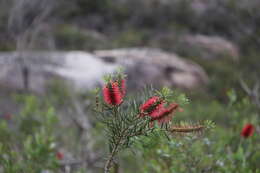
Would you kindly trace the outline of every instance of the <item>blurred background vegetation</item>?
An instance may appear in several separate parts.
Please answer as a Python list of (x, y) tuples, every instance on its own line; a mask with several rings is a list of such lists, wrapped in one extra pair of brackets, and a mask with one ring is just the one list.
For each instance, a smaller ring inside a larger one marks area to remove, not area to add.
[[(182, 138), (175, 136), (168, 140), (156, 135), (151, 138), (138, 138), (133, 149), (123, 153), (118, 159), (120, 172), (200, 173), (232, 172), (245, 173), (260, 173), (260, 118), (260, 92), (259, 85), (260, 77), (260, 0), (254, 0), (138, 0), (59, 0), (53, 1), (43, 0), (22, 4), (27, 0), (0, 0), (0, 52), (23, 50), (53, 50), (62, 51), (78, 50), (92, 52), (96, 50), (132, 47), (144, 47), (159, 48), (165, 51), (175, 53), (200, 65), (205, 71), (209, 77), (208, 85), (199, 90), (188, 90), (176, 89), (176, 92), (184, 92), (190, 100), (190, 104), (183, 106), (184, 112), (176, 114), (174, 121), (178, 122), (182, 120), (192, 121), (210, 119), (216, 123), (216, 128), (208, 134), (186, 136)], [(74, 93), (63, 82), (53, 81), (45, 96), (33, 93), (16, 91), (0, 86), (1, 117), (0, 122), (0, 172), (10, 173), (61, 172), (101, 172), (107, 151), (104, 144), (104, 133), (101, 126), (91, 112), (91, 107), (95, 97), (89, 92)], [(32, 45), (28, 46), (30, 41), (20, 42), (18, 40), (37, 26), (41, 26), (36, 39)], [(243, 127), (246, 123), (252, 123), (255, 127), (255, 134), (249, 138), (244, 138), (239, 135)], [(33, 23), (34, 16), (40, 13), (47, 11), (40, 25)], [(76, 118), (76, 114), (88, 116), (89, 121), (86, 127), (77, 122), (83, 121)], [(62, 152), (65, 157), (59, 160), (56, 156), (56, 152)], [(225, 51), (219, 51), (219, 46), (224, 46)], [(48, 40), (48, 44), (43, 43), (44, 38)], [(134, 97), (135, 92), (129, 94)]]

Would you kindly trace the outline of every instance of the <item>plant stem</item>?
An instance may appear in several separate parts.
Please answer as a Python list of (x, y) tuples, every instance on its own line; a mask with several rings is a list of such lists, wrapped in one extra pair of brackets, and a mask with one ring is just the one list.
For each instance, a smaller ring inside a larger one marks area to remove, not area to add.
[[(119, 147), (120, 146), (122, 141), (126, 139), (127, 136), (131, 137), (141, 135), (143, 135), (138, 133), (133, 135), (126, 134), (127, 130), (128, 130), (133, 126), (129, 126), (124, 129), (122, 130), (121, 131), (120, 135), (111, 152), (105, 164), (104, 171), (104, 173), (109, 173), (110, 169), (112, 165), (111, 165), (116, 154), (117, 154)], [(114, 117), (117, 121), (118, 117), (118, 113), (115, 107), (114, 106), (113, 113), (114, 113)], [(134, 121), (135, 121), (140, 118), (138, 117), (133, 120)], [(118, 128), (120, 129), (123, 127)]]
[(107, 161), (106, 162), (104, 169), (104, 173), (109, 173), (110, 167), (111, 169), (111, 164), (113, 160), (113, 159), (117, 152), (121, 142), (125, 135), (125, 132), (130, 128), (128, 127), (124, 129), (121, 133), (120, 137), (119, 137), (117, 142), (115, 144), (109, 156)]
[[(109, 173), (109, 172), (111, 165), (111, 164), (116, 153), (118, 148), (119, 144), (115, 146), (112, 151), (110, 155), (109, 156), (108, 160), (106, 162), (104, 169), (104, 173)], [(120, 141), (119, 142), (120, 144)]]
[(104, 173), (109, 173), (110, 167), (111, 169), (111, 164), (113, 160), (113, 159), (117, 152), (120, 145), (122, 139), (124, 135), (125, 131), (127, 131), (128, 128), (127, 128), (123, 130), (122, 133), (118, 139), (118, 140), (115, 144), (109, 156), (107, 161), (106, 162), (104, 169)]

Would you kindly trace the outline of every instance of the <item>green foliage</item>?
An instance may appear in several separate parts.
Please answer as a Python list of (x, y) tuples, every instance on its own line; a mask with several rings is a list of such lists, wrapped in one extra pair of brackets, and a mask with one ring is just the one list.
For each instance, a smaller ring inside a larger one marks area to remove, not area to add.
[(190, 136), (180, 137), (176, 135), (174, 140), (168, 140), (164, 138), (162, 134), (153, 135), (151, 138), (143, 137), (136, 141), (135, 146), (138, 150), (136, 155), (140, 156), (139, 160), (142, 164), (138, 168), (138, 172), (160, 172), (164, 173), (181, 172), (221, 172), (236, 172), (240, 173), (251, 172), (259, 172), (260, 168), (258, 164), (260, 159), (259, 146), (260, 148), (258, 134), (254, 134), (252, 137), (245, 139), (239, 135), (243, 125), (250, 122), (258, 128), (260, 123), (259, 111), (255, 106), (251, 104), (248, 98), (244, 98), (236, 97), (235, 90), (228, 91), (229, 100), (229, 104), (223, 104), (219, 102), (202, 103), (198, 100), (193, 100), (191, 104), (187, 105), (185, 111), (174, 117), (174, 122), (185, 119), (193, 120), (200, 119), (211, 119), (217, 123), (215, 124), (209, 121), (204, 121), (207, 125), (214, 129), (211, 133), (207, 133), (207, 135)]
[(129, 28), (125, 30), (116, 35), (112, 42), (113, 43), (113, 47), (117, 48), (124, 47), (134, 47), (141, 46), (145, 45), (152, 35), (148, 32), (145, 30), (138, 30)]
[[(140, 94), (131, 95), (117, 111), (120, 118), (120, 122), (111, 122), (111, 130), (115, 130), (112, 126), (122, 128), (135, 123), (134, 118), (138, 113), (140, 104), (155, 94), (165, 98), (170, 102), (179, 102), (183, 109), (183, 112), (177, 112), (172, 119), (172, 125), (193, 126), (198, 124), (192, 122), (200, 122), (206, 128), (213, 129), (210, 132), (206, 131), (187, 134), (164, 133), (156, 123), (152, 133), (149, 132), (147, 136), (143, 135), (138, 135), (125, 140), (124, 144), (120, 148), (121, 152), (114, 161), (118, 161), (121, 170), (127, 173), (136, 172), (152, 173), (160, 172), (164, 173), (201, 172), (219, 172), (258, 173), (260, 169), (259, 167), (260, 155), (259, 150), (260, 144), (258, 132), (260, 122), (259, 115), (259, 110), (255, 105), (251, 103), (250, 98), (242, 96), (235, 89), (229, 90), (223, 98), (227, 102), (221, 102), (217, 100), (208, 99), (193, 96), (192, 99), (188, 99), (183, 93), (165, 88), (157, 91), (149, 87)], [(16, 103), (22, 107), (21, 111), (10, 120), (0, 119), (0, 170), (8, 173), (25, 172), (31, 173), (38, 172), (45, 170), (56, 172), (60, 171), (60, 165), (55, 155), (57, 148), (57, 144), (69, 148), (78, 159), (82, 159), (79, 153), (81, 145), (78, 136), (78, 131), (75, 127), (71, 125), (67, 128), (61, 129), (57, 128), (57, 119), (53, 106), (61, 108), (58, 100), (68, 99), (66, 92), (62, 88), (51, 89), (53, 95), (47, 99), (40, 99), (34, 96), (29, 95), (19, 95), (15, 97)], [(107, 138), (114, 140), (113, 136), (107, 135), (104, 130), (106, 126), (102, 124), (102, 121), (95, 121), (95, 127), (92, 132), (95, 140), (99, 140), (95, 145), (95, 150), (101, 151), (102, 162), (106, 152)], [(241, 130), (246, 123), (252, 123), (255, 127), (256, 131), (254, 135), (248, 138), (244, 138), (240, 136)], [(126, 134), (134, 134), (139, 131), (132, 126)], [(108, 108), (103, 118), (107, 120), (106, 117), (112, 118), (108, 111), (113, 111), (113, 108)], [(71, 172), (79, 171), (84, 172), (91, 168), (86, 169), (81, 165), (77, 166), (81, 169), (76, 169)], [(90, 114), (92, 118), (103, 119), (94, 115)], [(120, 130), (115, 132), (118, 138)], [(94, 172), (102, 172), (100, 168)], [(65, 103), (66, 108), (71, 104)]]
[(107, 45), (106, 41), (103, 37), (103, 36), (94, 31), (86, 30), (81, 29), (75, 26), (67, 25), (62, 25), (58, 27), (57, 27), (55, 32), (54, 34), (56, 43), (58, 47), (59, 48), (65, 50), (86, 50), (101, 49), (106, 45)]
[[(57, 160), (55, 156), (55, 146), (56, 146), (54, 133), (57, 120), (55, 113), (53, 108), (44, 104), (40, 103), (36, 97), (32, 96), (18, 96), (17, 98), (18, 102), (23, 102), (23, 108), (19, 114), (14, 116), (16, 117), (9, 122), (3, 121), (0, 122), (0, 164), (3, 168), (4, 172), (9, 173), (26, 172), (31, 173), (40, 172), (44, 170), (56, 170), (58, 166)], [(41, 111), (42, 107), (45, 111)]]

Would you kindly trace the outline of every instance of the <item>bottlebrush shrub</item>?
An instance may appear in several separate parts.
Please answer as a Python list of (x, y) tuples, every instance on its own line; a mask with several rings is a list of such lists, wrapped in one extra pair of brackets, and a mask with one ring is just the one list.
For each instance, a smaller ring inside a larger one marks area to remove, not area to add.
[(184, 94), (176, 95), (172, 90), (165, 88), (159, 91), (152, 88), (147, 88), (137, 97), (132, 97), (127, 100), (126, 94), (125, 81), (126, 83), (125, 75), (120, 72), (114, 75), (109, 75), (105, 77), (105, 83), (100, 94), (99, 89), (96, 90), (96, 104), (95, 111), (98, 115), (99, 120), (105, 125), (108, 139), (109, 141), (109, 155), (104, 167), (104, 172), (108, 173), (112, 166), (113, 165), (115, 156), (123, 149), (130, 147), (135, 141), (136, 137), (141, 136), (148, 136), (159, 131), (164, 133), (168, 137), (169, 135), (178, 133), (183, 134), (197, 132), (201, 132), (213, 126), (212, 122), (208, 121), (204, 123), (193, 124), (189, 123), (181, 123), (177, 125), (171, 121), (177, 113), (183, 111), (183, 106), (189, 102), (189, 101)]

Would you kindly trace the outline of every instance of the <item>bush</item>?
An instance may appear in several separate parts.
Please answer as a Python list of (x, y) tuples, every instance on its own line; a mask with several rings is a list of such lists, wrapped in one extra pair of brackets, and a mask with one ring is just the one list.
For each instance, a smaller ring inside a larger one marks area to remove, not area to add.
[(107, 45), (108, 45), (106, 38), (97, 32), (80, 29), (74, 26), (66, 25), (62, 25), (56, 28), (55, 35), (56, 44), (59, 49), (66, 50), (86, 50), (90, 51), (96, 49), (101, 49)]
[(155, 135), (151, 138), (144, 137), (139, 139), (135, 144), (138, 149), (135, 154), (139, 156), (138, 161), (139, 163), (136, 169), (140, 172), (160, 172), (164, 173), (183, 172), (224, 172), (236, 172), (240, 173), (251, 172), (251, 173), (260, 171), (258, 164), (260, 157), (260, 153), (257, 151), (259, 147), (259, 139), (256, 133), (252, 137), (246, 138), (240, 135), (240, 132), (246, 123), (251, 122), (258, 128), (259, 120), (259, 111), (255, 106), (251, 104), (248, 98), (241, 98), (239, 99), (235, 92), (231, 90), (228, 94), (230, 100), (228, 104), (223, 104), (215, 101), (204, 103), (198, 100), (193, 100), (191, 104), (187, 106), (181, 116), (176, 116), (174, 121), (185, 120), (211, 119), (216, 122), (217, 126), (212, 132), (206, 135), (179, 137), (181, 136), (175, 135), (175, 140), (167, 140), (161, 135)]
[(54, 110), (51, 106), (44, 105), (43, 112), (40, 107), (42, 106), (34, 96), (28, 96), (24, 97), (19, 97), (19, 102), (24, 103), (24, 107), (19, 115), (12, 115), (8, 121), (0, 121), (0, 164), (5, 173), (29, 172), (27, 173), (41, 172), (45, 170), (55, 170), (58, 168), (58, 164), (56, 156), (56, 143), (54, 131), (55, 131), (55, 125), (57, 121), (57, 116), (56, 118)]

